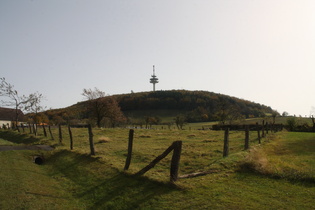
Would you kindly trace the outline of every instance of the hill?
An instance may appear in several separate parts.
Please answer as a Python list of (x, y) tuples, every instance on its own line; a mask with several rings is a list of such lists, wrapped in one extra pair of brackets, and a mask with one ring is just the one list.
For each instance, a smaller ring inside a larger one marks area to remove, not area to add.
[[(223, 122), (230, 121), (235, 121), (246, 118), (255, 117), (262, 117), (276, 112), (270, 107), (238, 98), (212, 92), (202, 91), (174, 90), (170, 90), (168, 91), (143, 92), (117, 95), (110, 96), (116, 99), (122, 111), (131, 123), (134, 123), (147, 117), (154, 117), (158, 121), (164, 123), (168, 123), (173, 121), (174, 117), (179, 116), (183, 116), (187, 122), (196, 122), (219, 121)], [(63, 109), (54, 110), (50, 110), (45, 113), (51, 121), (56, 117), (60, 120), (68, 121), (69, 120), (80, 120), (87, 119), (91, 112), (91, 110), (86, 109), (86, 101), (84, 101)]]
[(164, 91), (146, 92), (117, 95), (115, 96), (123, 112), (129, 117), (133, 115), (145, 115), (149, 114), (153, 116), (160, 116), (164, 114), (176, 116), (176, 115), (181, 114), (185, 115), (188, 122), (214, 121), (219, 120), (235, 120), (240, 118), (261, 117), (274, 112), (270, 107), (238, 98), (216, 93), (204, 91), (170, 90), (172, 91)]

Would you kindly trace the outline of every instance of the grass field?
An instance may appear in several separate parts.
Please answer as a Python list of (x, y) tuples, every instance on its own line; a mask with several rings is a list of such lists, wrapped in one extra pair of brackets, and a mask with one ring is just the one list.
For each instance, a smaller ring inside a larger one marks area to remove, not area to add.
[[(315, 133), (307, 133), (281, 132), (274, 134), (270, 134), (262, 140), (262, 144), (258, 145), (256, 132), (250, 132), (250, 151), (244, 151), (244, 132), (236, 131), (230, 131), (230, 156), (222, 158), (223, 140), (223, 132), (207, 130), (151, 130), (139, 129), (135, 130), (133, 154), (130, 169), (124, 173), (123, 169), (126, 159), (129, 129), (93, 129), (96, 152), (95, 156), (90, 157), (87, 129), (83, 128), (73, 128), (74, 150), (70, 151), (69, 146), (69, 137), (66, 126), (63, 131), (63, 145), (58, 144), (57, 129), (53, 129), (55, 140), (44, 138), (41, 130), (37, 137), (10, 131), (0, 131), (0, 145), (21, 144), (48, 144), (53, 145), (57, 148), (52, 152), (30, 151), (12, 151), (0, 152), (1, 168), (0, 179), (4, 180), (0, 185), (0, 209), (314, 209), (315, 187)], [(138, 171), (159, 155), (175, 140), (182, 140), (183, 144), (179, 175), (211, 170), (213, 173), (203, 176), (185, 179), (180, 179), (174, 184), (169, 184), (169, 168), (171, 155), (164, 159), (151, 170), (141, 177), (132, 176)], [(34, 164), (31, 157), (39, 153), (45, 157), (45, 162), (42, 166)]]

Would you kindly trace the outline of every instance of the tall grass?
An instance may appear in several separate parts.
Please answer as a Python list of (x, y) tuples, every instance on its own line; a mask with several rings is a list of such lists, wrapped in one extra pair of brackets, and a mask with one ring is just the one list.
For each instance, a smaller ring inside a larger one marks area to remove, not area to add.
[[(293, 133), (283, 132), (275, 134), (270, 134), (262, 140), (262, 144), (258, 146), (257, 132), (250, 132), (250, 151), (244, 151), (244, 132), (230, 131), (230, 155), (226, 158), (222, 158), (223, 142), (223, 132), (206, 130), (147, 130), (141, 129), (135, 130), (133, 155), (130, 168), (126, 173), (123, 169), (127, 153), (128, 135), (129, 129), (93, 129), (96, 152), (96, 156), (89, 156), (89, 143), (86, 128), (73, 128), (74, 150), (70, 151), (69, 138), (66, 127), (63, 127), (63, 144), (59, 145), (57, 136), (58, 132), (57, 128), (52, 129), (56, 140), (45, 139), (41, 132), (31, 144), (47, 142), (57, 148), (52, 152), (45, 152), (46, 161), (43, 166), (34, 165), (26, 156), (17, 160), (9, 160), (17, 166), (22, 163), (32, 171), (38, 171), (46, 177), (47, 187), (42, 185), (43, 191), (50, 192), (50, 186), (59, 186), (50, 195), (55, 195), (61, 189), (61, 194), (69, 201), (59, 205), (65, 209), (70, 205), (74, 209), (184, 209), (263, 209), (270, 208), (279, 209), (298, 208), (309, 209), (313, 208), (313, 199), (315, 195), (314, 184), (312, 180), (314, 176), (314, 140), (315, 134), (309, 133)], [(210, 174), (188, 179), (179, 179), (174, 186), (168, 184), (169, 174), (170, 156), (165, 159), (142, 177), (132, 176), (165, 150), (175, 140), (183, 140), (183, 145), (179, 175), (203, 171), (214, 171)], [(37, 179), (42, 183), (39, 177), (32, 181), (20, 175), (15, 175), (15, 180), (19, 176), (21, 182), (26, 181), (35, 185)], [(6, 187), (16, 185), (16, 181), (12, 179), (0, 187), (2, 192)], [(1, 193), (4, 199), (14, 197), (16, 188), (7, 194)], [(39, 189), (32, 190), (34, 198), (40, 197)], [(7, 206), (20, 208), (12, 202), (3, 202)], [(7, 155), (2, 155), (1, 160), (12, 157)], [(28, 191), (26, 186), (19, 189), (24, 192)], [(24, 208), (33, 206), (27, 201)], [(14, 172), (8, 165), (7, 170)], [(25, 202), (26, 198), (22, 197), (21, 201)]]
[(278, 178), (284, 178), (290, 180), (302, 182), (308, 182), (315, 183), (315, 137), (314, 133), (308, 133), (284, 132), (271, 139), (274, 140), (267, 144), (262, 147), (256, 147), (250, 150), (250, 153), (248, 154), (242, 167), (253, 170), (259, 173), (273, 177)]

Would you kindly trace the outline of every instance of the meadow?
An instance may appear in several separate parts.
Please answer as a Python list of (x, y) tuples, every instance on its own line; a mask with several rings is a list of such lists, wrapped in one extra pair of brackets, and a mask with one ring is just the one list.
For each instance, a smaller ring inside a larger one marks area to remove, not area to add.
[[(0, 144), (19, 145), (24, 143), (31, 144), (49, 144), (55, 147), (55, 151), (12, 151), (0, 152), (1, 168), (0, 179), (5, 181), (0, 184), (1, 209), (23, 208), (30, 209), (155, 209), (262, 209), (314, 209), (315, 185), (315, 133), (299, 133), (282, 131), (277, 133), (270, 133), (258, 144), (257, 131), (250, 131), (250, 150), (244, 150), (244, 131), (230, 131), (230, 156), (222, 158), (224, 131), (196, 130), (197, 126), (191, 125), (186, 130), (168, 129), (157, 127), (153, 129), (135, 129), (134, 136), (133, 154), (129, 170), (123, 171), (127, 154), (129, 129), (118, 128), (112, 129), (93, 129), (96, 156), (90, 156), (90, 151), (87, 128), (72, 128), (73, 142), (73, 150), (70, 150), (70, 143), (67, 127), (62, 128), (63, 140), (60, 145), (58, 138), (58, 128), (52, 129), (55, 140), (44, 136), (40, 128), (37, 136), (4, 130), (0, 130)], [(182, 178), (173, 183), (169, 183), (170, 154), (152, 169), (140, 177), (134, 175), (177, 140), (181, 140), (183, 144), (179, 170), (179, 176), (199, 172), (210, 172), (205, 175), (192, 178)], [(31, 157), (37, 154), (41, 155), (46, 159), (43, 165), (34, 164)]]

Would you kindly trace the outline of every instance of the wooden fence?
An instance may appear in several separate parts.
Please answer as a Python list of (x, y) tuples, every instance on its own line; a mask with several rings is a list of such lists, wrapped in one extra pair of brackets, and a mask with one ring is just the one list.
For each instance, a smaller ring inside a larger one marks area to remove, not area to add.
[[(172, 152), (173, 152), (170, 165), (170, 181), (175, 182), (179, 178), (185, 178), (203, 175), (206, 174), (211, 173), (211, 171), (194, 173), (178, 176), (179, 169), (180, 159), (182, 148), (182, 141), (174, 141), (163, 153), (159, 155), (146, 166), (136, 173), (135, 175), (140, 176), (144, 174), (151, 169), (163, 159), (167, 156)], [(256, 125), (247, 126), (243, 126), (241, 130), (245, 131), (244, 136), (244, 150), (248, 150), (250, 147), (249, 142), (249, 130), (257, 130), (257, 135), (258, 143), (261, 144), (261, 138), (266, 136), (269, 131), (273, 131), (274, 132), (278, 131), (281, 126), (268, 126), (268, 124), (264, 124), (260, 125), (256, 124)], [(127, 155), (125, 163), (124, 170), (128, 170), (131, 164), (133, 148), (134, 130), (130, 128), (129, 133), (128, 148)], [(230, 126), (223, 126), (220, 128), (224, 128), (223, 155), (223, 157), (229, 157), (229, 142)], [(95, 150), (94, 146), (93, 133), (91, 125), (84, 126), (88, 130), (90, 150), (90, 155), (95, 155)], [(68, 129), (70, 141), (70, 150), (73, 150), (73, 141), (74, 143), (71, 127), (77, 127), (68, 125)], [(63, 144), (62, 126), (58, 125), (59, 144)], [(33, 125), (29, 125), (30, 133), (37, 134), (38, 127)], [(47, 137), (47, 132), (45, 126), (42, 126), (43, 132), (45, 137)], [(48, 128), (52, 140), (55, 140), (49, 125)]]

